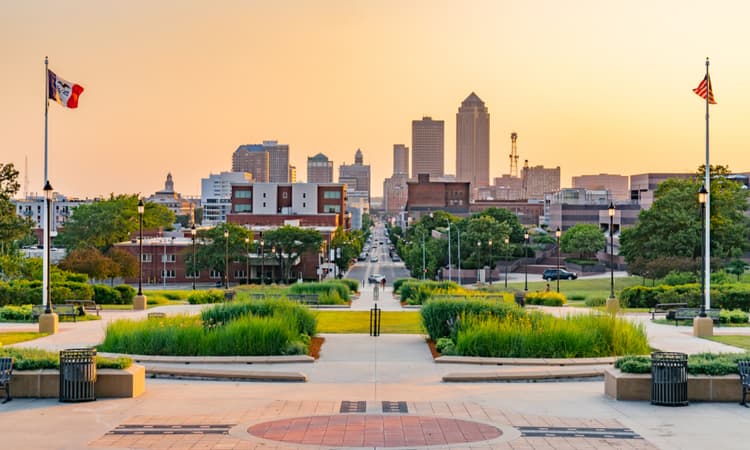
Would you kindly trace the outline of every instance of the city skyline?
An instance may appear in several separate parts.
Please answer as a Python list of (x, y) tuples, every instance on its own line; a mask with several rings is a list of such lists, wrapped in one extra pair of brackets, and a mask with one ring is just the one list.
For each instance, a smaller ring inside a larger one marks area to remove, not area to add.
[(455, 108), (473, 90), (491, 111), (490, 180), (509, 172), (510, 132), (518, 132), (518, 157), (532, 166), (561, 167), (562, 186), (569, 186), (573, 175), (606, 173), (691, 172), (704, 162), (704, 103), (692, 91), (703, 77), (705, 56), (710, 56), (713, 87), (718, 104), (711, 107), (711, 161), (739, 172), (750, 170), (750, 153), (741, 149), (750, 135), (742, 120), (750, 108), (749, 67), (737, 47), (750, 35), (743, 22), (750, 5), (737, 1), (714, 2), (710, 11), (697, 2), (631, 2), (624, 6), (593, 2), (476, 2), (468, 6), (445, 1), (385, 2), (332, 1), (306, 2), (224, 2), (214, 7), (198, 2), (129, 2), (125, 4), (38, 1), (4, 4), (0, 16), (0, 39), (8, 46), (0, 79), (8, 90), (0, 112), (1, 160), (15, 164), (29, 180), (29, 192), (42, 192), (44, 55), (58, 76), (85, 87), (75, 111), (50, 103), (49, 144), (50, 181), (55, 190), (70, 196), (89, 197), (119, 193), (149, 194), (159, 189), (165, 173), (171, 172), (182, 194), (197, 195), (202, 177), (231, 169), (231, 154), (241, 144), (274, 140), (289, 145), (289, 164), (297, 166), (299, 180), (306, 180), (306, 159), (322, 151), (337, 166), (350, 161), (352, 152), (361, 147), (366, 163), (372, 165), (373, 195), (382, 196), (382, 180), (391, 175), (390, 153), (394, 144), (411, 145), (411, 122), (425, 116), (445, 121), (445, 173), (455, 174)]

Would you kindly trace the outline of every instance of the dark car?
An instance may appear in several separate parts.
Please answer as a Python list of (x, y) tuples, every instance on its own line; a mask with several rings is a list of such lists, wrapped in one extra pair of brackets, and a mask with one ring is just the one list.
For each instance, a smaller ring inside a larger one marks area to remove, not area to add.
[[(554, 280), (558, 279), (558, 269), (546, 269), (543, 274), (542, 278), (548, 281)], [(564, 269), (559, 269), (559, 279), (568, 279), (573, 280), (577, 279), (577, 274), (574, 272), (570, 272)]]
[(368, 277), (368, 281), (371, 283), (381, 283), (381, 281), (385, 278), (383, 275), (375, 273), (373, 273)]

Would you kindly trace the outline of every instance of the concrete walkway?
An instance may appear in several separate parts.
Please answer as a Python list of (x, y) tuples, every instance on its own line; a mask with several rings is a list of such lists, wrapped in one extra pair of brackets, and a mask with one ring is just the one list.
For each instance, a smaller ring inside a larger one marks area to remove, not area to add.
[[(620, 402), (604, 397), (603, 381), (532, 383), (443, 383), (442, 378), (449, 373), (511, 373), (530, 369), (526, 366), (479, 366), (471, 364), (435, 364), (422, 335), (384, 335), (378, 336), (328, 334), (319, 360), (314, 363), (251, 364), (251, 371), (303, 372), (307, 377), (307, 383), (234, 382), (147, 379), (147, 392), (139, 398), (65, 404), (49, 399), (16, 399), (0, 407), (0, 434), (3, 448), (45, 449), (118, 448), (253, 448), (262, 449), (399, 448), (462, 448), (503, 449), (598, 448), (745, 449), (750, 438), (750, 411), (735, 404), (694, 403), (684, 408), (657, 407), (644, 402)], [(107, 322), (120, 318), (143, 318), (146, 312), (103, 311), (103, 321), (62, 323), (58, 334), (18, 345), (56, 350), (100, 343)], [(645, 325), (654, 346), (664, 350), (693, 352), (715, 347), (691, 336), (691, 328), (652, 324), (645, 315), (631, 318)], [(372, 292), (364, 291), (352, 305), (353, 310), (367, 310), (375, 303)], [(377, 305), (386, 310), (400, 310), (388, 287)], [(187, 306), (152, 309), (175, 313), (195, 313), (200, 307)], [(35, 329), (36, 325), (0, 324), (0, 330)], [(248, 364), (221, 364), (225, 370), (249, 371)], [(560, 308), (557, 315), (577, 311)]]

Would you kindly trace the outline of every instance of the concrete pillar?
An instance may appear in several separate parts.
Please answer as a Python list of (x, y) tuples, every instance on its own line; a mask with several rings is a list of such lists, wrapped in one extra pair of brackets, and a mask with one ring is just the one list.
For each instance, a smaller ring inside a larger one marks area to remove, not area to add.
[(133, 310), (146, 310), (147, 306), (147, 300), (145, 295), (136, 295), (133, 299)]
[(41, 333), (54, 334), (58, 333), (59, 317), (56, 313), (53, 312), (48, 314), (41, 314), (38, 321), (39, 325), (39, 332)]
[(608, 298), (606, 301), (606, 312), (614, 315), (618, 313), (620, 308), (619, 301), (617, 298)]
[(693, 335), (697, 337), (706, 337), (713, 336), (713, 319), (710, 317), (696, 317), (693, 321)]

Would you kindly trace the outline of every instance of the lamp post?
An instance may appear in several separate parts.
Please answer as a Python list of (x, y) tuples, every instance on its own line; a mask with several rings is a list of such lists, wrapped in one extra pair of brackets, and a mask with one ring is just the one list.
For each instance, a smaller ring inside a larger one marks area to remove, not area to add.
[(426, 264), (425, 243), (425, 234), (424, 230), (416, 229), (421, 232), (420, 233), (422, 238), (422, 279), (425, 280), (426, 278)]
[(50, 277), (50, 232), (52, 220), (51, 213), (51, 200), (53, 189), (48, 179), (43, 187), (45, 198), (45, 211), (47, 220), (45, 230), (44, 242), (45, 260), (46, 282), (44, 287), (45, 299), (45, 314), (52, 314), (52, 303), (50, 286), (51, 282)]
[(462, 283), (462, 278), (461, 280), (462, 275), (461, 258), (461, 245), (460, 228), (457, 228), (457, 242), (458, 270), (458, 284), (461, 285)]
[(504, 237), (504, 241), (506, 248), (505, 269), (505, 287), (507, 290), (508, 284), (508, 277), (509, 249), (509, 237)]
[(451, 223), (449, 219), (447, 219), (448, 225), (448, 263), (449, 281), (452, 281), (452, 270), (451, 251), (451, 237), (450, 233), (451, 227)]
[(274, 261), (276, 257), (276, 250), (275, 246), (272, 246), (272, 252)]
[(264, 248), (264, 241), (261, 236), (260, 244), (261, 248), (261, 285), (264, 285), (264, 279), (265, 275), (264, 270), (265, 255)]
[(482, 271), (481, 251), (481, 241), (477, 241), (477, 281), (479, 281), (479, 275), (481, 269)]
[(609, 231), (610, 245), (610, 269), (611, 274), (610, 281), (610, 299), (615, 299), (614, 288), (614, 262), (613, 229), (613, 221), (615, 214), (615, 207), (612, 201), (608, 207), (608, 212), (610, 223)]
[(493, 262), (492, 255), (492, 239), (488, 240), (488, 244), (489, 266), (489, 283), (491, 286), (492, 282), (492, 278), (495, 265)]
[(138, 213), (139, 217), (139, 270), (138, 287), (138, 291), (137, 295), (142, 297), (142, 273), (143, 251), (143, 218), (144, 214), (145, 206), (142, 199), (140, 199), (137, 208)]
[(196, 286), (196, 280), (195, 282), (197, 276), (196, 271), (196, 239), (197, 231), (194, 223), (191, 227), (191, 232), (192, 244), (193, 256), (192, 260), (193, 264), (192, 277), (192, 289), (195, 290)]
[(706, 297), (705, 288), (706, 274), (705, 241), (703, 237), (705, 233), (705, 209), (708, 192), (704, 184), (700, 189), (698, 195), (698, 199), (701, 209), (701, 289), (702, 297), (700, 317), (706, 317)]
[(560, 243), (561, 231), (559, 225), (555, 231), (555, 235), (557, 243), (557, 285), (556, 289), (559, 294), (560, 291), (559, 287), (560, 277)]
[(246, 285), (249, 285), (249, 262), (250, 258), (249, 247), (249, 237), (245, 237), (246, 251)]
[(224, 232), (225, 242), (225, 289), (228, 289), (228, 283), (229, 277), (228, 270), (228, 260), (229, 262), (228, 253), (228, 241), (229, 233), (228, 229), (225, 228)]
[(524, 259), (525, 261), (524, 266), (525, 284), (524, 291), (528, 291), (528, 246), (529, 234), (527, 230), (524, 234)]

